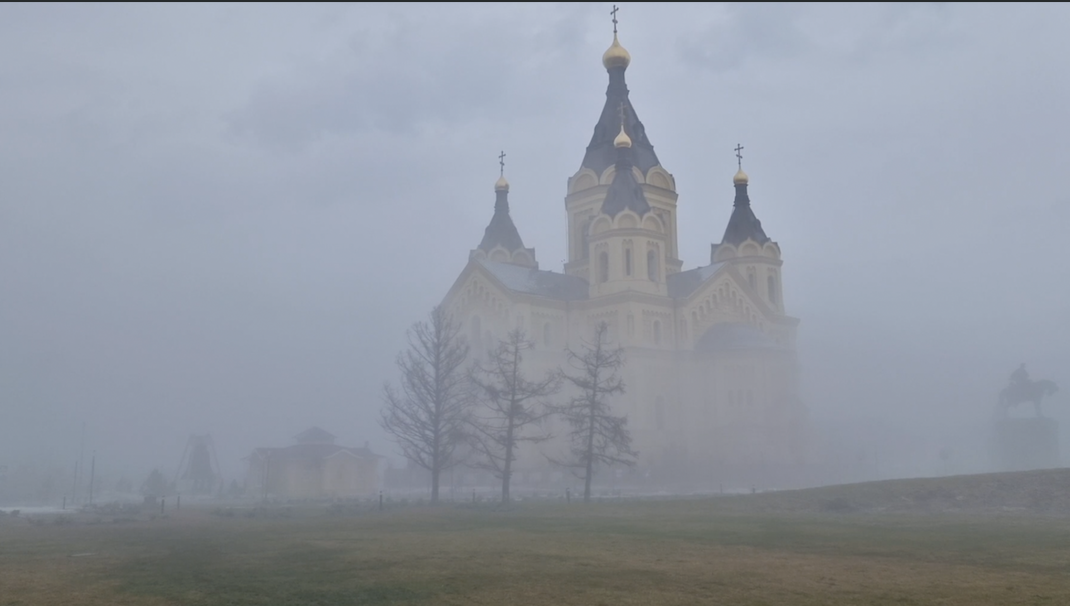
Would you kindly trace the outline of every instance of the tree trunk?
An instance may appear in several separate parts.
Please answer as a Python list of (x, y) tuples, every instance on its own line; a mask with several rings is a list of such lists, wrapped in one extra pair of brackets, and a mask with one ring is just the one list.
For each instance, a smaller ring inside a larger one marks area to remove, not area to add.
[(439, 494), (439, 490), (440, 470), (436, 468), (432, 470), (432, 484), (431, 503), (434, 504), (438, 502)]
[(589, 504), (590, 500), (591, 486), (593, 471), (593, 462), (594, 458), (593, 447), (595, 428), (594, 407), (591, 405), (591, 412), (589, 420), (589, 428), (587, 448), (584, 497), (584, 502)]
[(510, 500), (510, 490), (511, 468), (511, 463), (507, 460), (505, 464), (503, 473), (502, 496), (502, 504), (508, 504)]
[(512, 415), (510, 415), (506, 441), (505, 456), (502, 478), (503, 482), (502, 487), (502, 504), (508, 504), (510, 499), (511, 465), (514, 445), (513, 442), (513, 424)]

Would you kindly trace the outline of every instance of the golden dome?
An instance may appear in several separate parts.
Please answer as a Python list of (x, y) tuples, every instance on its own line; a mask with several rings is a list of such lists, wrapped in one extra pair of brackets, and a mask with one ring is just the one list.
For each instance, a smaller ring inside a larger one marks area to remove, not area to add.
[(602, 60), (604, 66), (607, 70), (614, 67), (622, 67), (627, 68), (630, 63), (631, 58), (628, 52), (618, 41), (616, 33), (614, 33), (614, 41), (604, 54)]
[(509, 189), (509, 184), (507, 180), (502, 175), (496, 182), (494, 186), (495, 191), (499, 191), (503, 190), (508, 191)]
[(735, 185), (748, 184), (749, 178), (747, 174), (740, 168), (733, 178), (733, 182)]
[(632, 142), (630, 138), (626, 133), (622, 123), (621, 128), (619, 133), (614, 140), (614, 148), (629, 148), (632, 146)]

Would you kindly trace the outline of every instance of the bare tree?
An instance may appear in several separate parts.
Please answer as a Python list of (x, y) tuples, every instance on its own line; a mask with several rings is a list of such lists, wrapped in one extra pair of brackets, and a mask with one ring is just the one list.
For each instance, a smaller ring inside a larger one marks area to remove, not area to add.
[(460, 446), (465, 442), (465, 431), (471, 401), (465, 366), (469, 348), (460, 332), (460, 327), (440, 306), (431, 311), (430, 320), (416, 323), (408, 332), (409, 348), (398, 355), (397, 364), (401, 374), (399, 391), (387, 383), (384, 387), (384, 406), (381, 412), (380, 425), (396, 439), (405, 457), (431, 472), (431, 503), (438, 503), (440, 474), (462, 462)]
[(534, 381), (528, 379), (522, 370), (524, 352), (535, 347), (518, 328), (510, 332), (505, 339), (500, 341), (486, 363), (477, 363), (469, 377), (479, 398), (479, 404), (471, 418), (470, 440), (474, 449), (484, 457), (473, 465), (491, 471), (502, 480), (502, 503), (510, 502), (510, 483), (519, 444), (523, 442), (540, 442), (551, 438), (547, 432), (525, 433), (553, 413), (546, 399), (558, 392), (561, 381), (558, 372), (551, 372), (541, 379)]
[(602, 321), (596, 326), (593, 343), (584, 343), (582, 355), (567, 349), (568, 364), (575, 370), (574, 374), (566, 374), (565, 379), (579, 390), (579, 394), (557, 410), (569, 423), (570, 459), (557, 464), (572, 468), (575, 475), (584, 481), (584, 503), (589, 502), (593, 476), (598, 465), (614, 463), (633, 466), (638, 453), (631, 448), (631, 435), (627, 428), (627, 416), (614, 416), (610, 404), (610, 398), (624, 393), (625, 386), (618, 373), (624, 362), (623, 349), (609, 345), (608, 325)]

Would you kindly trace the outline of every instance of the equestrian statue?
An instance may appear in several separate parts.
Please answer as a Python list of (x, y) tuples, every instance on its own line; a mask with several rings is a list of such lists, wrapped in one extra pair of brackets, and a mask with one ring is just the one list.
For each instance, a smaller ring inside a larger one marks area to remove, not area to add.
[(998, 410), (1005, 417), (1010, 408), (1022, 403), (1033, 403), (1037, 417), (1043, 417), (1041, 409), (1041, 402), (1044, 397), (1050, 396), (1057, 392), (1058, 388), (1054, 382), (1049, 380), (1031, 380), (1023, 364), (1010, 375), (1010, 384), (999, 392)]

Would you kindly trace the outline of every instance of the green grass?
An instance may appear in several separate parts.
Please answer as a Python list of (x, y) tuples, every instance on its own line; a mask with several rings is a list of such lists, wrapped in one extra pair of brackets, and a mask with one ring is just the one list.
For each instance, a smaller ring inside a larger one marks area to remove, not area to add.
[[(947, 513), (847, 514), (811, 512), (829, 498), (842, 498), (845, 487), (825, 491), (670, 501), (581, 504), (522, 504), (507, 511), (453, 506), (411, 508), (342, 516), (315, 509), (297, 511), (291, 518), (226, 518), (188, 508), (165, 519), (118, 524), (66, 526), (0, 523), (0, 605), (29, 604), (363, 605), (386, 604), (943, 604), (1070, 604), (1070, 517)], [(860, 494), (871, 494), (873, 486), (862, 485)], [(797, 511), (784, 511), (793, 498)]]

